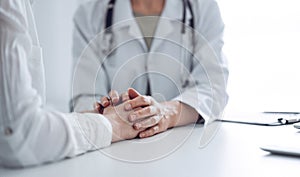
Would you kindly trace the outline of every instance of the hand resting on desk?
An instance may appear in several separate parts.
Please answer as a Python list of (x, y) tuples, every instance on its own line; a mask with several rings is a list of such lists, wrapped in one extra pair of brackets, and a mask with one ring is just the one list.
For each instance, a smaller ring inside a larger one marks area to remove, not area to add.
[[(178, 101), (168, 101), (160, 103), (156, 101), (153, 97), (139, 94), (136, 90), (130, 88), (127, 93), (123, 93), (120, 97), (117, 91), (112, 91), (109, 93), (109, 97), (104, 97), (101, 99), (101, 103), (105, 108), (104, 110), (113, 106), (119, 107), (121, 103), (122, 106), (128, 114), (121, 115), (124, 121), (132, 124), (134, 129), (139, 132), (138, 135), (141, 138), (146, 138), (165, 131), (170, 128), (177, 126), (187, 125), (188, 124), (197, 122), (199, 116), (196, 110), (189, 106), (185, 104)], [(100, 104), (96, 105), (96, 110), (100, 105)]]

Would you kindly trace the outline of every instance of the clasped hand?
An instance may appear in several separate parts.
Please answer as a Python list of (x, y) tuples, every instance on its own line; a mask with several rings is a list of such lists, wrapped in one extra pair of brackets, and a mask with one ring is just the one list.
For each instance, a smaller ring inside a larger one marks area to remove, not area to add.
[[(153, 97), (139, 94), (136, 90), (130, 88), (127, 92), (120, 95), (115, 91), (111, 91), (108, 97), (103, 97), (100, 103), (96, 104), (96, 109), (100, 109), (100, 104), (104, 107), (103, 115), (105, 115), (113, 109), (120, 119), (121, 118), (126, 125), (119, 126), (120, 131), (124, 130), (121, 134), (126, 137), (128, 133), (128, 137), (136, 135), (142, 138), (149, 137), (166, 130), (169, 128), (174, 126), (174, 118), (178, 113), (178, 108), (179, 104), (167, 102), (160, 103), (156, 101)], [(128, 131), (128, 126), (132, 126), (132, 130)], [(127, 129), (123, 127), (127, 125)]]

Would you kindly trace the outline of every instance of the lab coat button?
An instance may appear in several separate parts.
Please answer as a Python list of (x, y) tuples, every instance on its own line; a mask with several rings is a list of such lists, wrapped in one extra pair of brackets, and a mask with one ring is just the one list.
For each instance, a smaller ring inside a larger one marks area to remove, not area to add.
[(5, 132), (4, 132), (6, 136), (12, 135), (13, 134), (13, 130), (9, 127), (7, 127), (6, 129), (5, 127)]

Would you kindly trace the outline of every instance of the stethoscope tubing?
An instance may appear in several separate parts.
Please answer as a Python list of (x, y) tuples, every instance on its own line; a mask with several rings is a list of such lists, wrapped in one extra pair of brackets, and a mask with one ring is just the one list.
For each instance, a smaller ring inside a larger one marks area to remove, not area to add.
[[(194, 12), (190, 1), (188, 0), (182, 0), (183, 4), (183, 13), (181, 23), (182, 21), (182, 28), (181, 32), (184, 34), (186, 30), (186, 12), (187, 14), (186, 9), (189, 9), (190, 12), (192, 17), (191, 18), (189, 25), (193, 30), (195, 28), (194, 17)], [(105, 21), (105, 33), (112, 33), (111, 27), (113, 24), (113, 20), (114, 8), (116, 0), (110, 0), (108, 4)]]

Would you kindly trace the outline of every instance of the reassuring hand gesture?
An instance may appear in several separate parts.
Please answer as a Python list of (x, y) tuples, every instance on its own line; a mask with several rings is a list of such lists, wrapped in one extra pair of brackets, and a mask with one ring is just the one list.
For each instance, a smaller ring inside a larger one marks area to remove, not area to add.
[(110, 106), (116, 106), (120, 104), (124, 104), (125, 111), (132, 112), (126, 117), (129, 122), (133, 124), (134, 129), (140, 132), (139, 135), (140, 138), (144, 138), (149, 137), (167, 130), (169, 128), (175, 126), (179, 113), (180, 103), (176, 101), (172, 101), (160, 103), (156, 101), (153, 97), (139, 94), (136, 90), (130, 88), (127, 93), (123, 93), (120, 97), (117, 91), (111, 90), (108, 97), (104, 97), (101, 99), (101, 103), (98, 104), (95, 109), (97, 109), (101, 106), (105, 109)]
[(133, 127), (137, 130), (142, 131), (139, 133), (139, 137), (144, 138), (149, 137), (162, 132), (174, 126), (174, 121), (178, 114), (179, 102), (166, 102), (160, 103), (156, 101), (153, 97), (149, 96), (140, 95), (135, 98), (129, 101), (125, 104), (125, 108), (127, 111), (134, 110), (134, 112), (130, 113), (129, 117), (129, 121), (134, 123)]
[(106, 107), (103, 113), (103, 114), (110, 122), (111, 123), (113, 132), (112, 133), (112, 142), (117, 142), (122, 140), (131, 139), (137, 137), (139, 133), (139, 130), (135, 130), (133, 127), (133, 123), (129, 122), (127, 119), (128, 115), (129, 117), (130, 112), (126, 111), (125, 108), (125, 103), (124, 103), (117, 106), (110, 106)]

